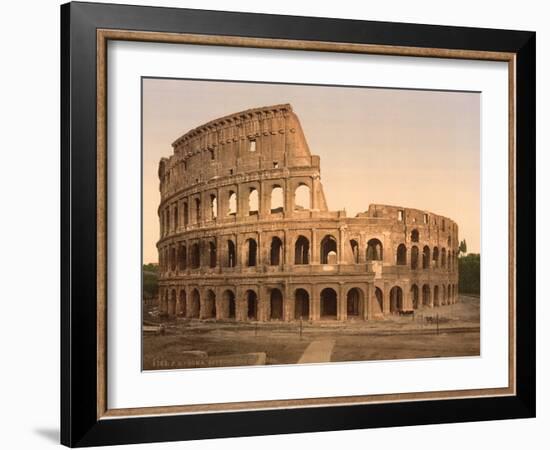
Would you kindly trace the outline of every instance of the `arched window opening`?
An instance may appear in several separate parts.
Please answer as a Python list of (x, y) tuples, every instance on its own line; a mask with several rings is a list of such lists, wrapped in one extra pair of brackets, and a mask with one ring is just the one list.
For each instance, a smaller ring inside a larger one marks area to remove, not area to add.
[(337, 242), (335, 238), (330, 235), (326, 235), (322, 240), (320, 246), (321, 260), (321, 264), (336, 264), (337, 262), (336, 257), (337, 259)]
[(237, 197), (235, 192), (230, 190), (228, 200), (228, 215), (236, 215), (237, 211)]
[(257, 310), (258, 312), (257, 303), (257, 296), (255, 292), (251, 290), (246, 291), (247, 307), (247, 318), (250, 320), (257, 320)]
[(347, 316), (356, 317), (361, 317), (363, 313), (362, 308), (363, 310), (362, 293), (358, 288), (353, 288), (348, 291), (347, 296)]
[(189, 317), (194, 318), (199, 318), (200, 316), (200, 294), (198, 290), (194, 289), (192, 293), (191, 299), (190, 312)]
[(418, 241), (419, 243), (419, 231), (417, 229), (413, 229), (411, 233), (411, 242), (417, 243)]
[(295, 243), (295, 264), (300, 265), (305, 264), (309, 264), (309, 241), (305, 236), (300, 235), (297, 239)]
[(176, 231), (179, 225), (179, 221), (178, 208), (176, 205), (174, 208), (174, 228)]
[(251, 188), (249, 193), (248, 206), (249, 211), (249, 215), (258, 215), (259, 207), (258, 191), (254, 188)]
[(407, 263), (407, 250), (405, 245), (404, 244), (400, 244), (397, 249), (396, 262), (397, 265), (406, 265)]
[(297, 289), (295, 293), (295, 319), (309, 319), (309, 295), (307, 291), (303, 289)]
[(383, 311), (383, 293), (381, 289), (377, 287), (375, 289), (375, 295), (378, 306), (380, 311)]
[(383, 250), (382, 243), (377, 239), (370, 239), (367, 244), (367, 248), (366, 257), (367, 261), (381, 261), (383, 258)]
[(210, 242), (209, 245), (209, 267), (211, 268), (215, 268), (217, 264), (217, 250), (216, 243), (214, 242)]
[(196, 222), (200, 222), (201, 220), (201, 202), (199, 198), (196, 198), (195, 201), (195, 214)]
[(419, 255), (419, 251), (417, 246), (413, 246), (411, 250), (411, 269), (415, 270), (418, 269), (418, 263)]
[(270, 209), (272, 214), (279, 213), (284, 211), (284, 201), (283, 190), (280, 186), (276, 185), (272, 187), (271, 196), (271, 204)]
[(283, 297), (281, 291), (278, 289), (272, 289), (270, 296), (270, 320), (283, 320)]
[(358, 264), (359, 262), (359, 246), (356, 240), (350, 240), (350, 244), (352, 252), (353, 259), (353, 263)]
[(282, 264), (283, 259), (282, 254), (283, 248), (283, 244), (280, 238), (275, 236), (271, 239), (270, 254), (270, 265), (274, 266), (278, 266)]
[(235, 245), (233, 241), (228, 239), (227, 244), (227, 267), (235, 267), (236, 263), (236, 256)]
[(180, 246), (178, 252), (178, 262), (179, 270), (186, 270), (187, 268), (187, 251), (186, 246)]
[(441, 267), (444, 268), (446, 267), (446, 250), (444, 247), (441, 251)]
[(326, 288), (321, 291), (320, 299), (321, 303), (321, 317), (326, 318), (337, 318), (337, 295), (335, 290), (331, 288)]
[(422, 304), (425, 306), (429, 306), (430, 304), (430, 288), (428, 284), (424, 284), (422, 288)]
[(430, 250), (428, 246), (424, 246), (423, 248), (422, 261), (422, 268), (425, 269), (429, 269), (430, 265)]
[(166, 233), (164, 234), (168, 234), (170, 230), (170, 213), (169, 209), (166, 209), (165, 214), (165, 219)]
[(439, 291), (439, 286), (437, 285), (435, 286), (434, 287), (434, 306), (440, 306)]
[(252, 267), (257, 265), (257, 242), (253, 239), (251, 238), (246, 241), (247, 255), (247, 265), (248, 267)]
[(188, 204), (186, 201), (183, 205), (184, 226), (187, 227), (187, 226), (189, 222), (189, 217)]
[(206, 298), (204, 304), (203, 318), (216, 318), (216, 298), (215, 294), (212, 290), (208, 290), (206, 296)]
[(415, 284), (413, 284), (411, 288), (411, 295), (412, 299), (413, 309), (418, 309), (419, 307), (419, 289), (417, 285)]
[(438, 247), (434, 247), (432, 257), (432, 259), (434, 263), (434, 267), (436, 267), (436, 269), (439, 265), (439, 251)]
[(396, 313), (403, 310), (403, 294), (402, 289), (398, 286), (394, 286), (390, 291), (390, 312), (392, 313)]
[(294, 196), (294, 210), (311, 210), (311, 198), (310, 191), (310, 187), (304, 184), (300, 184), (295, 191)]
[(176, 269), (176, 251), (175, 247), (172, 247), (170, 250), (170, 270), (175, 271)]
[(226, 290), (222, 295), (222, 302), (220, 314), (221, 318), (226, 319), (234, 319), (236, 315), (235, 298), (234, 293), (230, 290)]
[(210, 204), (211, 220), (213, 220), (217, 218), (217, 199), (216, 195), (212, 194), (210, 196)]
[(177, 296), (176, 291), (174, 288), (171, 292), (171, 294), (168, 306), (168, 313), (171, 317), (176, 315), (176, 310)]
[(195, 269), (200, 267), (200, 247), (199, 243), (194, 243), (191, 248), (191, 266), (194, 270)]

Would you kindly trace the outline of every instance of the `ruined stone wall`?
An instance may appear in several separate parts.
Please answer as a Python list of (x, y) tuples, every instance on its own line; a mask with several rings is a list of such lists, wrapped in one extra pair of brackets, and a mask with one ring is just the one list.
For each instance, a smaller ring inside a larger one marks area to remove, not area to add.
[(158, 244), (160, 271), (160, 309), (163, 314), (209, 319), (264, 320), (370, 319), (387, 314), (454, 302), (458, 295), (457, 251), (458, 247), (458, 227), (451, 219), (420, 210), (382, 205), (370, 205), (367, 211), (349, 219), (343, 211), (329, 211), (320, 180), (320, 158), (311, 154), (298, 119), (289, 104), (248, 110), (215, 120), (188, 132), (173, 142), (174, 155), (159, 161), (161, 202), (158, 210), (161, 234)]

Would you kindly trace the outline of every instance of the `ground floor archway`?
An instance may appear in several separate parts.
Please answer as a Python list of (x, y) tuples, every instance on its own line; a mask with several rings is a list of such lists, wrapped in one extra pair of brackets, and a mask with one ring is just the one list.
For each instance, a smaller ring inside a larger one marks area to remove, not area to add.
[(337, 315), (338, 307), (338, 301), (337, 294), (335, 290), (331, 288), (326, 288), (321, 291), (320, 299), (321, 313), (321, 317), (327, 319), (336, 319)]

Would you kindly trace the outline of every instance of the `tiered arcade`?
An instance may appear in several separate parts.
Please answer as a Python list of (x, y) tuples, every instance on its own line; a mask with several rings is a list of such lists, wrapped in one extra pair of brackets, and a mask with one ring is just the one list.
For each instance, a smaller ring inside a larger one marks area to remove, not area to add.
[(324, 320), (369, 320), (389, 314), (454, 303), (458, 297), (458, 227), (452, 220), (426, 211), (385, 205), (370, 205), (367, 211), (347, 218), (345, 211), (329, 211), (320, 180), (320, 157), (311, 154), (299, 121), (289, 104), (251, 109), (211, 121), (186, 133), (173, 143), (174, 155), (160, 160), (159, 169), (161, 200), (159, 211), (161, 235), (158, 244), (160, 272), (160, 310), (162, 315), (215, 320), (261, 321)]

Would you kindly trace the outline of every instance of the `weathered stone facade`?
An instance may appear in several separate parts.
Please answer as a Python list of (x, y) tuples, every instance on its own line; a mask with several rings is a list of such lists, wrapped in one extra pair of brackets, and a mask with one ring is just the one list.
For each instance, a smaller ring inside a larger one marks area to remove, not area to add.
[[(320, 157), (311, 154), (299, 121), (289, 103), (247, 110), (209, 122), (186, 133), (173, 143), (174, 155), (160, 160), (159, 169), (161, 200), (159, 211), (161, 235), (157, 245), (159, 253), (160, 310), (163, 315), (216, 320), (348, 320), (369, 320), (389, 314), (454, 303), (458, 296), (458, 226), (452, 220), (426, 211), (376, 204), (354, 217), (346, 217), (345, 211), (329, 211), (320, 180)], [(309, 193), (298, 205), (297, 189)]]

